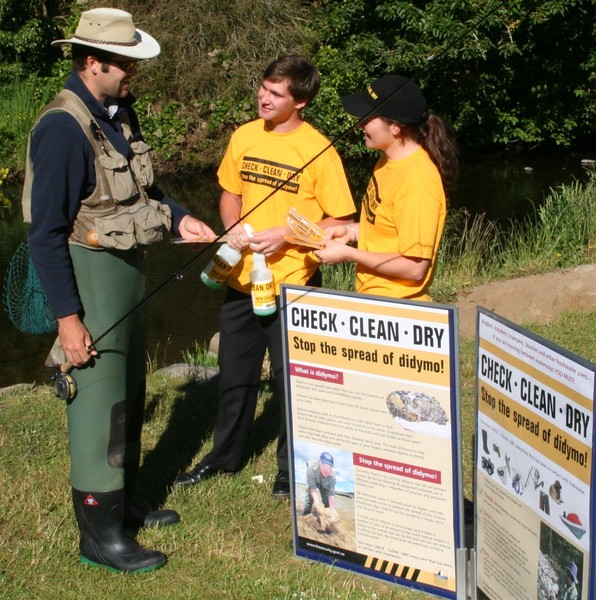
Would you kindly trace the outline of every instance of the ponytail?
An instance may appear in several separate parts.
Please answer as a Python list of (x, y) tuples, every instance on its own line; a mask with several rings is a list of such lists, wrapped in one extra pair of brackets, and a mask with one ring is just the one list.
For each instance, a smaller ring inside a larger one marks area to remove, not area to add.
[(444, 186), (446, 190), (453, 189), (458, 173), (458, 150), (453, 130), (447, 122), (433, 113), (429, 113), (427, 120), (420, 125), (401, 125), (407, 135), (413, 139), (427, 151), (431, 159), (438, 169)]

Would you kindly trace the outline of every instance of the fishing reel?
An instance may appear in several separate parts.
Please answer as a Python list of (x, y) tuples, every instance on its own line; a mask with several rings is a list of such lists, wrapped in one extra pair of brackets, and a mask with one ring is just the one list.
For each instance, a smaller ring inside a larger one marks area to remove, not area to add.
[(73, 377), (69, 372), (72, 366), (67, 363), (59, 367), (52, 378), (55, 394), (59, 399), (69, 402), (75, 398), (77, 393), (77, 384)]

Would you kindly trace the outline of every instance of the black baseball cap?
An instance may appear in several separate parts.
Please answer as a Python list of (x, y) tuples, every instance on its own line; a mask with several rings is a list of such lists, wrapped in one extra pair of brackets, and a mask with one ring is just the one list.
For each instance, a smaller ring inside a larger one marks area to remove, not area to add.
[(342, 97), (342, 103), (345, 109), (350, 115), (360, 118), (367, 116), (373, 117), (382, 116), (406, 124), (417, 124), (425, 121), (428, 116), (428, 105), (420, 89), (412, 79), (399, 75), (386, 75), (368, 85), (364, 91)]

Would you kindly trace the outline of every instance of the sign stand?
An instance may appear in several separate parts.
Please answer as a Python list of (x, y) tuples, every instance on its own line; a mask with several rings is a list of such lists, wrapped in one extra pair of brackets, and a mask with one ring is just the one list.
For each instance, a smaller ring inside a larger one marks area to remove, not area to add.
[(294, 548), (296, 556), (327, 563), (388, 582), (415, 588), (445, 598), (466, 600), (468, 553), (464, 545), (464, 534), (456, 308), (448, 306), (298, 286), (282, 285), (283, 326)]
[(594, 498), (592, 493), (594, 478), (594, 409), (596, 366), (542, 338), (480, 307), (478, 311), (477, 365), (476, 493), (476, 577), (479, 597), (494, 600), (513, 598), (533, 600), (568, 599), (586, 600), (595, 598), (594, 567)]

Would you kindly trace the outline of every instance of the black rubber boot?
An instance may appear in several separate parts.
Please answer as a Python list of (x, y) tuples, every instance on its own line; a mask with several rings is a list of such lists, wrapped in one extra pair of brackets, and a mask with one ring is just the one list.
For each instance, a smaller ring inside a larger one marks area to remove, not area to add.
[(180, 516), (176, 511), (169, 509), (150, 511), (144, 509), (135, 503), (128, 503), (127, 501), (124, 514), (124, 528), (135, 529), (154, 527), (160, 528), (176, 524), (180, 521)]
[(132, 572), (139, 573), (152, 571), (164, 565), (167, 559), (165, 555), (158, 551), (144, 549), (126, 535), (123, 529), (124, 499), (124, 489), (110, 492), (82, 492), (73, 488), (72, 493), (74, 510), (80, 533), (80, 561), (91, 566), (100, 566), (118, 572)]
[(133, 501), (139, 467), (138, 463), (132, 463), (124, 466), (125, 478), (125, 486), (124, 490), (125, 494), (124, 507), (124, 527), (130, 529), (136, 529), (152, 527), (158, 528), (172, 525), (180, 522), (180, 516), (176, 511), (167, 509), (151, 511), (145, 509)]

